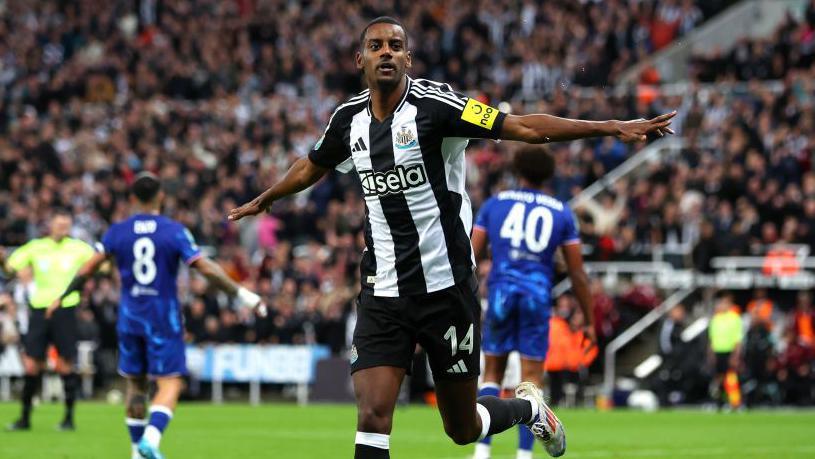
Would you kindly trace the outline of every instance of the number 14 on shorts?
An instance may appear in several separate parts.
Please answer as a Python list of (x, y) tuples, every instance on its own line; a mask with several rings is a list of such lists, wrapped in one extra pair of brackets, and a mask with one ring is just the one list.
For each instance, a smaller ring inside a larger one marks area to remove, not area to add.
[(473, 335), (474, 327), (471, 323), (464, 337), (460, 344), (458, 342), (456, 328), (455, 326), (451, 325), (445, 334), (444, 339), (450, 341), (451, 347), (451, 356), (455, 356), (459, 350), (468, 352), (468, 354), (472, 354), (473, 350)]

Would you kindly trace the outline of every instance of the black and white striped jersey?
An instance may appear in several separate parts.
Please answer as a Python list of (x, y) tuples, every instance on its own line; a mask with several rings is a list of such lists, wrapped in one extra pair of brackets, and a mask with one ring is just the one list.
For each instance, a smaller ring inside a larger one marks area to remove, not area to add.
[(365, 233), (366, 247), (361, 263), (362, 288), (372, 288), (375, 296), (395, 297), (434, 292), (451, 286), (471, 276), (474, 264), (470, 239), (472, 220), (471, 204), (465, 190), (465, 148), (471, 138), (498, 138), (505, 116), (496, 109), (455, 92), (446, 84), (408, 77), (406, 89), (394, 113), (381, 122), (372, 116), (368, 90), (364, 91), (339, 106), (332, 115), (324, 134), (309, 155), (310, 160), (320, 166), (346, 172), (355, 167), (361, 181), (367, 212)]

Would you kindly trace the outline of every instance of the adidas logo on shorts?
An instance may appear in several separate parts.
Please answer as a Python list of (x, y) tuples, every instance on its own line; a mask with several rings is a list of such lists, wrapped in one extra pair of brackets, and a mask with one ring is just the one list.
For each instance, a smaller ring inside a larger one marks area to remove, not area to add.
[(460, 360), (450, 368), (447, 371), (447, 373), (456, 373), (454, 374), (466, 373), (468, 370), (463, 360)]

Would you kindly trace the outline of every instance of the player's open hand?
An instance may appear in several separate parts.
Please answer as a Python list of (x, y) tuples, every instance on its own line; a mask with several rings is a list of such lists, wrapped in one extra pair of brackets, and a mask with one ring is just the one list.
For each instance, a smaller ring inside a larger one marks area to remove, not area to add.
[(620, 140), (627, 143), (645, 141), (648, 133), (655, 133), (661, 137), (667, 134), (674, 134), (674, 132), (670, 127), (672, 120), (676, 115), (676, 111), (663, 114), (648, 120), (643, 119), (639, 119), (627, 121), (618, 121), (615, 126), (616, 132), (615, 136)]
[(255, 199), (247, 203), (246, 203), (239, 207), (231, 210), (228, 215), (228, 220), (235, 221), (239, 220), (244, 217), (248, 216), (252, 216), (256, 215), (260, 213), (264, 210), (261, 205), (259, 199)]

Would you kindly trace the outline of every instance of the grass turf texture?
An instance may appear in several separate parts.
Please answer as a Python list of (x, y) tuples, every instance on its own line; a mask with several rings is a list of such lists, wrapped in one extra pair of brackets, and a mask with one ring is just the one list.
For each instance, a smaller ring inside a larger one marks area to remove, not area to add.
[[(815, 444), (812, 440), (815, 412), (772, 411), (720, 414), (697, 411), (665, 411), (654, 413), (619, 411), (605, 413), (561, 410), (560, 416), (567, 428), (568, 438), (567, 458), (803, 458), (815, 457)], [(290, 405), (270, 404), (255, 407), (236, 405), (182, 404), (178, 410), (162, 443), (162, 450), (169, 459), (206, 458), (352, 458), (355, 417), (354, 407), (315, 405), (304, 408)], [(123, 407), (97, 403), (79, 403), (77, 411), (77, 431), (72, 433), (57, 432), (54, 428), (62, 415), (62, 406), (52, 404), (42, 405), (34, 411), (32, 432), (0, 432), (0, 459), (73, 458), (129, 458), (130, 448), (123, 417)], [(472, 446), (458, 447), (445, 437), (437, 411), (420, 405), (397, 409), (391, 445), (393, 458), (463, 459), (472, 453)], [(497, 437), (493, 449), (493, 459), (513, 459), (518, 434), (513, 430)], [(0, 405), (0, 421), (11, 422), (19, 412), (18, 404), (4, 403)], [(534, 457), (547, 457), (537, 444)]]

